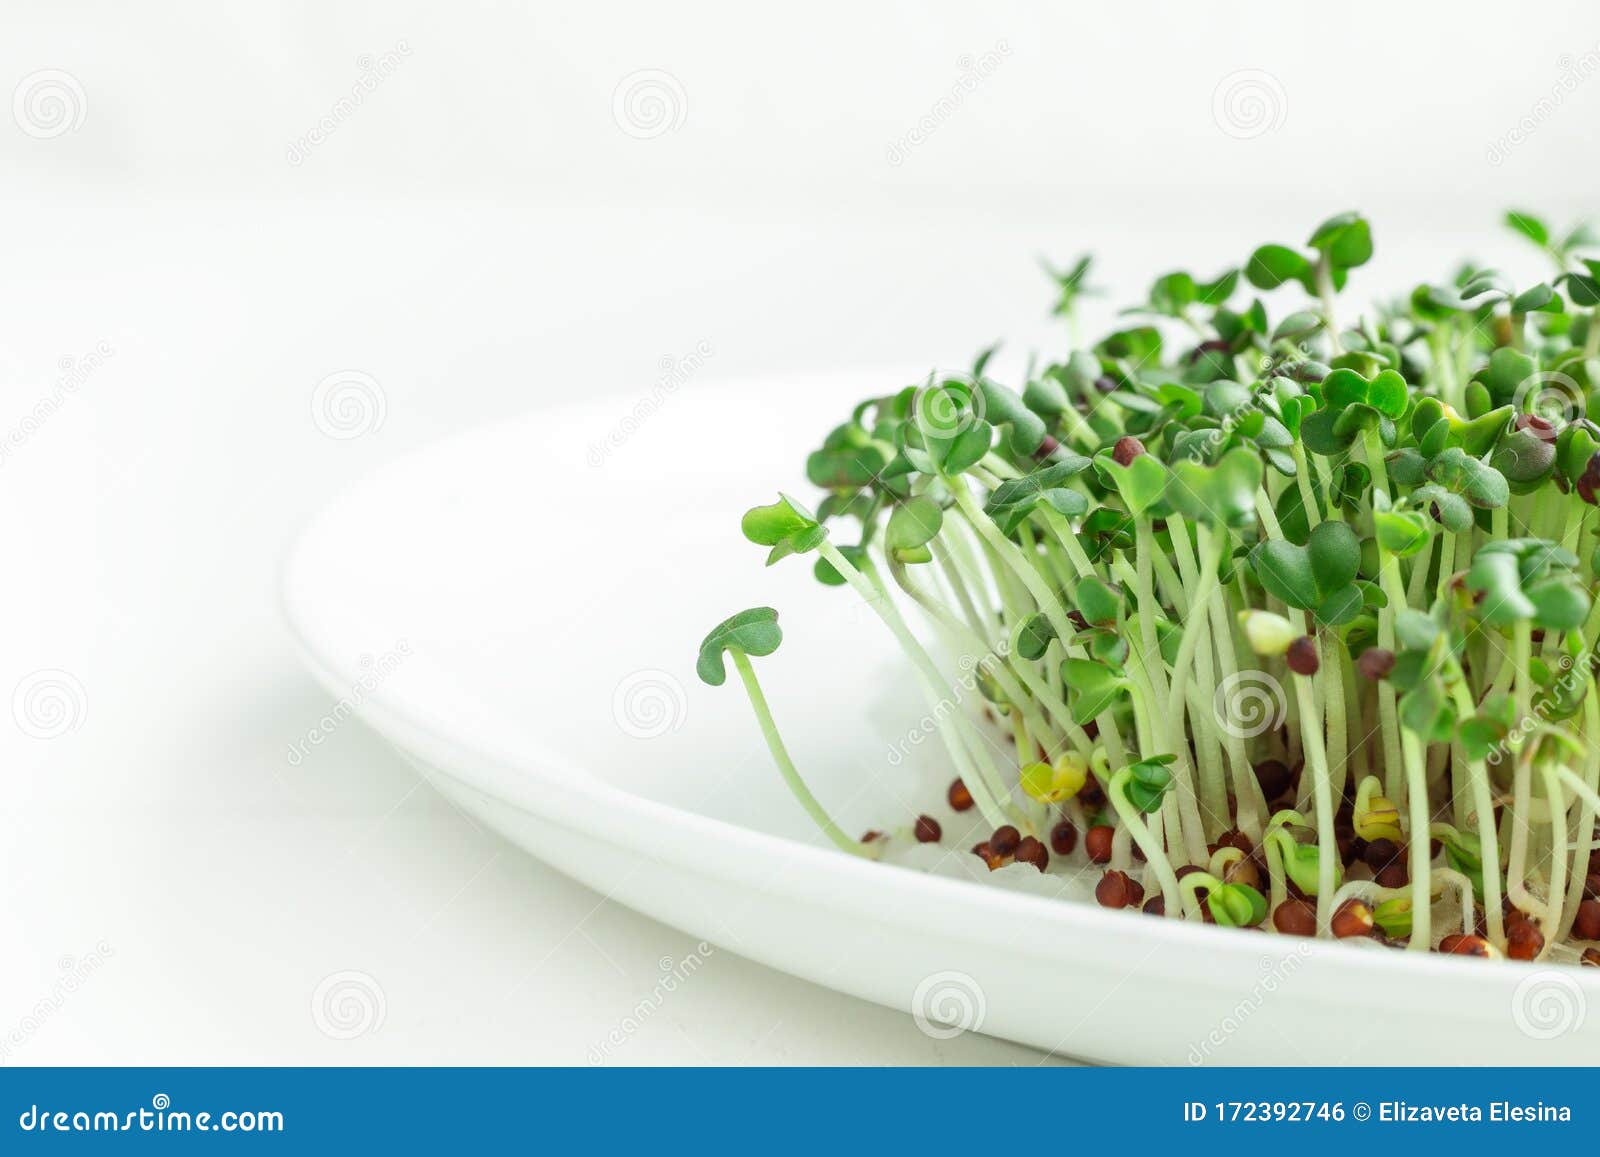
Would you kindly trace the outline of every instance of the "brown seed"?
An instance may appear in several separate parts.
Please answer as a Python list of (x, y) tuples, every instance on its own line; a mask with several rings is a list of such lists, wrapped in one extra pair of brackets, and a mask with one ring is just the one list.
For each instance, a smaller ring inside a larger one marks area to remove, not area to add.
[(1525, 920), (1507, 927), (1507, 947), (1506, 954), (1510, 959), (1527, 961), (1536, 959), (1544, 947), (1545, 938), (1534, 921)]
[(1156, 916), (1165, 916), (1165, 910), (1164, 897), (1157, 895), (1147, 900), (1143, 905), (1141, 911), (1145, 914)]
[(1579, 963), (1585, 966), (1589, 966), (1600, 967), (1600, 949), (1592, 948), (1588, 948), (1583, 953)]
[(1286, 659), (1289, 669), (1296, 674), (1306, 676), (1314, 675), (1320, 667), (1320, 660), (1315, 640), (1310, 636), (1300, 636), (1290, 643), (1286, 653)]
[(1489, 958), (1499, 956), (1498, 952), (1485, 938), (1460, 934), (1452, 934), (1443, 938), (1438, 947), (1439, 953)]
[(1230, 863), (1225, 870), (1223, 877), (1225, 883), (1247, 885), (1259, 891), (1262, 884), (1262, 878), (1253, 860), (1246, 858)]
[(1096, 887), (1096, 899), (1101, 906), (1116, 909), (1127, 907), (1132, 901), (1135, 885), (1126, 873), (1116, 870), (1107, 870)]
[(935, 843), (939, 841), (942, 835), (942, 829), (937, 821), (926, 815), (917, 817), (914, 827), (915, 838), (922, 843)]
[(1125, 436), (1118, 439), (1113, 448), (1113, 457), (1117, 464), (1126, 467), (1136, 458), (1146, 453), (1146, 448), (1138, 438), (1130, 436)]
[[(1107, 801), (1103, 789), (1092, 773), (1086, 773), (1085, 782), (1077, 797), (1086, 811), (1091, 813), (1101, 807)], [(1600, 867), (1596, 867), (1595, 871), (1600, 871)]]
[(1175, 876), (1177, 880), (1181, 881), (1187, 876), (1196, 872), (1202, 871), (1202, 869), (1196, 865), (1191, 864), (1179, 865), (1175, 870)]
[(992, 834), (988, 841), (992, 853), (1002, 856), (1011, 856), (1015, 851), (1021, 840), (1021, 835), (1017, 828), (1011, 825), (1003, 825)]
[(1402, 850), (1395, 842), (1386, 838), (1381, 838), (1368, 843), (1363, 858), (1367, 866), (1375, 873), (1400, 860)]
[(1305, 900), (1286, 900), (1273, 912), (1273, 925), (1280, 933), (1302, 936), (1314, 936), (1316, 932), (1316, 910), (1313, 904)]
[(957, 778), (950, 785), (947, 791), (947, 801), (950, 807), (957, 812), (964, 812), (973, 807), (974, 801), (968, 790), (961, 779)]
[(1128, 907), (1140, 907), (1145, 901), (1145, 891), (1142, 884), (1130, 876), (1129, 881), (1129, 896)]
[(1514, 422), (1514, 427), (1519, 430), (1528, 430), (1541, 440), (1552, 441), (1556, 438), (1556, 427), (1549, 419), (1537, 414), (1524, 413), (1518, 415)]
[(1386, 866), (1376, 874), (1375, 880), (1381, 887), (1393, 889), (1404, 888), (1409, 882), (1409, 877), (1407, 869), (1404, 863), (1399, 860)]
[(1254, 772), (1264, 795), (1269, 803), (1282, 796), (1292, 786), (1293, 776), (1287, 764), (1277, 759), (1266, 759), (1254, 765)]
[(1364, 649), (1357, 661), (1357, 668), (1367, 680), (1378, 681), (1388, 678), (1395, 665), (1396, 658), (1393, 652), (1387, 649), (1374, 646)]
[(882, 838), (882, 833), (876, 830), (869, 830), (862, 835), (861, 840), (862, 843), (871, 843)]
[(1248, 836), (1236, 830), (1229, 830), (1219, 835), (1217, 842), (1211, 849), (1213, 854), (1218, 850), (1224, 847), (1234, 848), (1248, 856), (1254, 851), (1254, 847)]
[(1600, 940), (1600, 900), (1584, 900), (1579, 905), (1572, 931), (1574, 937), (1581, 940)]
[(980, 858), (987, 859), (990, 854), (990, 849), (986, 840), (973, 846), (972, 853)]
[(1352, 898), (1345, 901), (1335, 912), (1331, 921), (1331, 930), (1336, 937), (1345, 938), (1371, 936), (1375, 926), (1372, 907), (1358, 898)]
[(1052, 828), (1050, 835), (1050, 847), (1057, 855), (1066, 856), (1071, 854), (1077, 845), (1078, 833), (1076, 826), (1069, 820), (1063, 819)]
[(1585, 878), (1584, 893), (1585, 898), (1593, 900), (1600, 900), (1600, 873), (1591, 873)]
[(1015, 850), (1014, 856), (1015, 862), (1033, 864), (1041, 873), (1046, 870), (1049, 862), (1049, 853), (1041, 842), (1031, 835), (1022, 839)]
[(1095, 863), (1107, 863), (1111, 860), (1114, 835), (1114, 828), (1106, 825), (1098, 825), (1090, 828), (1086, 833), (1084, 843), (1086, 852), (1090, 860)]

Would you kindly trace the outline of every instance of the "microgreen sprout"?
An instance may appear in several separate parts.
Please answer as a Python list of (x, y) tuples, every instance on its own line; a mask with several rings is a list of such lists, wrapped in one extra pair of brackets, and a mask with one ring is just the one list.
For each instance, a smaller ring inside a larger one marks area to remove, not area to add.
[[(810, 554), (817, 579), (864, 601), (896, 641), (943, 745), (933, 793), (956, 777), (981, 858), (993, 869), (1022, 861), (1045, 873), (1102, 872), (1099, 903), (1183, 919), (1485, 957), (1577, 959), (1600, 926), (1592, 882), (1600, 871), (1600, 602), (1600, 236), (1516, 211), (1505, 222), (1549, 263), (1533, 283), (1469, 266), (1362, 314), (1340, 298), (1374, 254), (1373, 228), (1358, 212), (1330, 217), (1298, 244), (1260, 245), (1234, 269), (1163, 273), (1113, 332), (1090, 345), (1076, 334), (1090, 259), (1050, 272), (1072, 347), (1030, 359), (1023, 379), (1003, 385), (993, 346), (965, 374), (940, 372), (862, 401), (805, 461), (805, 475), (824, 492), (814, 513), (788, 495), (745, 514), (742, 531), (774, 563)], [(749, 660), (777, 650), (776, 612), (761, 607), (721, 623), (701, 647), (700, 676), (719, 685), (733, 660), (781, 774), (803, 807), (841, 849), (868, 856), (904, 834), (862, 843), (844, 835), (799, 776), (779, 736)], [(942, 828), (932, 817), (905, 815), (883, 825), (922, 839)]]

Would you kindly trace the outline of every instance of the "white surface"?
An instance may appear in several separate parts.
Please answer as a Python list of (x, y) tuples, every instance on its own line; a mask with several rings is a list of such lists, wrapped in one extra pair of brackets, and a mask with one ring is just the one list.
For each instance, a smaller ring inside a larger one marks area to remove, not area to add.
[[(0, 430), (10, 437), (52, 392), (58, 364), (109, 341), (116, 352), (0, 461), (0, 509), (9, 532), (0, 694), (42, 668), (70, 671), (87, 694), (80, 727), (51, 741), (0, 726), (1, 1043), (61, 979), (58, 961), (108, 943), (115, 955), (9, 1051), (11, 1061), (563, 1061), (577, 1063), (656, 984), (658, 958), (680, 959), (693, 942), (621, 910), (466, 825), (370, 734), (348, 725), (297, 768), (284, 755), (330, 705), (296, 662), (275, 610), (275, 571), (291, 534), (332, 492), (407, 449), (568, 396), (615, 397), (618, 421), (654, 386), (658, 362), (709, 341), (715, 352), (696, 383), (853, 364), (962, 363), (979, 344), (1010, 334), (1014, 355), (1051, 333), (1034, 255), (1097, 248), (1111, 286), (1133, 293), (1177, 257), (1209, 271), (1270, 236), (1295, 240), (1322, 214), (1357, 203), (1374, 214), (1380, 254), (1365, 284), (1401, 290), (1408, 251), (1441, 261), (1490, 224), (1503, 201), (1549, 205), (1553, 216), (1596, 201), (1595, 152), (1581, 146), (1600, 97), (1591, 76), (1498, 168), (1484, 154), (1559, 78), (1559, 55), (1589, 52), (1600, 31), (1592, 6), (1574, 0), (1513, 22), (1500, 4), (1357, 7), (1339, 18), (1275, 6), (1042, 12), (1030, 8), (844, 10), (769, 27), (749, 8), (376, 5), (176, 5), (153, 17), (117, 4), (9, 4), (2, 19), (0, 81), (68, 70), (86, 96), (78, 129), (43, 140), (1, 116)], [(1036, 1061), (1036, 1054), (972, 1037), (933, 1043), (903, 1017), (725, 956), (628, 1042), (623, 1061)], [(353, 1040), (329, 1039), (309, 1014), (317, 983), (346, 968), (380, 977), (388, 1000), (383, 1028)], [(670, 69), (688, 94), (684, 124), (653, 141), (628, 137), (612, 118), (612, 91), (630, 72)], [(1252, 140), (1225, 135), (1210, 115), (1222, 76), (1250, 67), (1274, 70), (1289, 99), (1281, 126)], [(316, 383), (342, 368), (372, 375), (388, 403), (382, 427), (348, 442), (325, 438), (311, 418)], [(349, 89), (360, 57), (403, 39), (415, 54), (301, 166), (286, 164), (284, 149)], [(1003, 39), (1014, 55), (899, 167), (883, 154), (957, 83), (957, 59)], [(1338, 71), (1355, 50), (1379, 54), (1352, 75)]]

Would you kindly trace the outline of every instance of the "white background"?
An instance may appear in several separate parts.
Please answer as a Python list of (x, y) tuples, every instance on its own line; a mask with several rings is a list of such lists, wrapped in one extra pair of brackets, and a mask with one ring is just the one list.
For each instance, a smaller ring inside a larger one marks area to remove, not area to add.
[[(1357, 290), (1400, 292), (1459, 253), (1537, 269), (1494, 225), (1502, 207), (1528, 205), (1563, 221), (1597, 207), (1600, 10), (1575, 0), (1524, 10), (1496, 4), (845, 5), (9, 3), (0, 24), (0, 95), (43, 88), (44, 102), (0, 107), (0, 510), (9, 554), (0, 570), (0, 1058), (6, 1062), (580, 1063), (693, 944), (582, 889), (464, 822), (368, 733), (351, 724), (297, 767), (285, 755), (330, 705), (297, 663), (275, 607), (276, 566), (296, 527), (340, 486), (411, 447), (554, 400), (614, 395), (619, 419), (653, 384), (661, 358), (714, 349), (697, 382), (920, 359), (958, 365), (995, 336), (1056, 344), (1036, 256), (1099, 252), (1102, 283), (1126, 294), (1179, 263), (1209, 276), (1263, 240), (1299, 241), (1323, 215), (1357, 206), (1373, 217), (1380, 253)], [(1038, 1054), (975, 1036), (930, 1041), (909, 1020), (717, 953), (608, 1062), (1040, 1062)], [(343, 969), (381, 980), (383, 1022), (355, 1039), (334, 1039), (311, 1014), (317, 985)], [(331, 438), (312, 412), (318, 382), (353, 369), (379, 383), (385, 411), (356, 438)], [(59, 721), (7, 699), (48, 679), (69, 689)], [(334, 108), (380, 69), (358, 106)]]

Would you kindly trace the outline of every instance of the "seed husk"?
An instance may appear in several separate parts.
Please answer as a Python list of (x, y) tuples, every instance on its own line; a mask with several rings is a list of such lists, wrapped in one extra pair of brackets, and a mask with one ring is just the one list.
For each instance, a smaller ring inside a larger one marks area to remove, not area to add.
[(1041, 874), (1047, 869), (1049, 861), (1049, 853), (1041, 842), (1033, 836), (1027, 836), (1022, 839), (1015, 850), (1014, 856), (1015, 862), (1032, 864)]
[(1317, 928), (1315, 906), (1310, 901), (1289, 899), (1281, 903), (1273, 913), (1273, 925), (1280, 933), (1302, 936), (1315, 936)]
[(1499, 958), (1502, 954), (1484, 937), (1459, 933), (1445, 936), (1438, 945), (1439, 953), (1487, 958)]
[(1100, 905), (1104, 907), (1117, 909), (1141, 905), (1144, 898), (1143, 887), (1124, 872), (1112, 869), (1105, 872), (1096, 887), (1096, 898)]
[(1120, 465), (1126, 467), (1136, 458), (1146, 453), (1146, 449), (1140, 439), (1130, 436), (1125, 436), (1118, 439), (1113, 448), (1113, 458)]
[(1075, 850), (1078, 840), (1078, 831), (1072, 821), (1063, 819), (1052, 828), (1050, 835), (1050, 845), (1053, 852), (1058, 855), (1065, 856), (1069, 855)]
[(947, 791), (947, 801), (952, 809), (958, 813), (967, 811), (974, 806), (973, 798), (961, 779), (957, 778), (950, 785)]
[(1573, 937), (1582, 940), (1600, 940), (1600, 900), (1585, 900), (1580, 904), (1573, 926)]
[(1380, 681), (1388, 678), (1396, 663), (1396, 656), (1392, 651), (1379, 647), (1373, 646), (1365, 649), (1357, 660), (1357, 668), (1364, 678), (1374, 681)]
[(1260, 891), (1262, 884), (1262, 877), (1254, 861), (1247, 857), (1230, 863), (1224, 870), (1223, 879), (1225, 883), (1247, 885)]
[(1527, 961), (1537, 959), (1545, 945), (1545, 939), (1537, 924), (1531, 920), (1523, 920), (1507, 927), (1506, 933), (1507, 941), (1506, 955), (1511, 959)]
[(1255, 764), (1253, 769), (1264, 796), (1269, 803), (1284, 795), (1293, 784), (1293, 773), (1286, 763), (1278, 759), (1267, 759)]
[(1012, 855), (1021, 841), (1021, 835), (1017, 828), (1011, 825), (1003, 825), (992, 834), (988, 841), (992, 853), (1004, 857), (1008, 857)]
[(1381, 838), (1367, 843), (1363, 859), (1368, 868), (1377, 873), (1392, 864), (1400, 862), (1402, 850), (1393, 840)]
[(1371, 936), (1376, 928), (1372, 906), (1360, 899), (1353, 897), (1342, 903), (1333, 915), (1330, 926), (1334, 937), (1345, 938)]
[(1085, 835), (1085, 850), (1090, 860), (1095, 863), (1108, 863), (1112, 856), (1112, 846), (1116, 829), (1106, 825), (1097, 825), (1090, 828)]
[(1320, 663), (1316, 641), (1310, 636), (1300, 636), (1290, 643), (1286, 653), (1286, 659), (1289, 669), (1296, 674), (1304, 676), (1315, 675), (1319, 669)]

